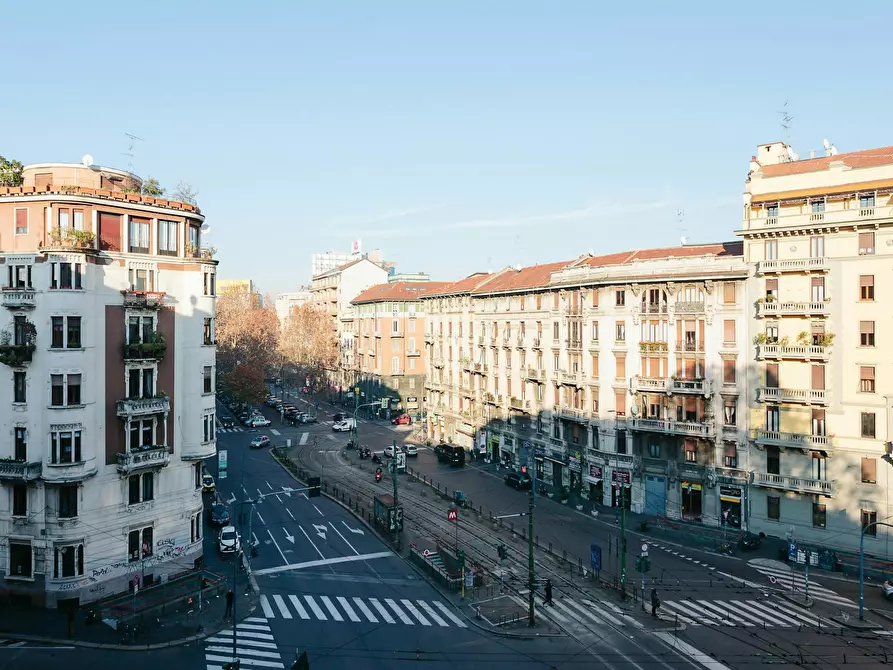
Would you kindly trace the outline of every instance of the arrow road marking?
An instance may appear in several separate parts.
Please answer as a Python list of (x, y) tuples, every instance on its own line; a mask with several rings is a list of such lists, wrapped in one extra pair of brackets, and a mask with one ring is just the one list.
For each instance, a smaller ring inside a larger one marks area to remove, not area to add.
[(234, 493), (232, 493), (230, 499), (225, 502), (230, 505), (234, 502), (236, 501), (236, 497)]
[(320, 556), (321, 559), (325, 560), (325, 557), (315, 544), (313, 542), (301, 525), (299, 528), (306, 538), (314, 548)]
[(319, 516), (324, 516), (323, 514), (316, 505), (313, 505), (314, 509), (321, 515)]
[(358, 528), (353, 528), (348, 525), (345, 521), (342, 521), (342, 523), (348, 531), (355, 534), (364, 535), (364, 531), (362, 529)]
[(287, 540), (294, 544), (295, 541), (294, 536), (290, 535), (287, 530), (283, 528)]
[(317, 535), (322, 539), (327, 541), (327, 535), (326, 537), (327, 528), (325, 525), (321, 525), (313, 524), (315, 530)]
[(285, 495), (290, 498), (291, 494), (294, 490), (292, 487), (283, 487), (282, 490)]
[(269, 488), (271, 491), (274, 490), (271, 484), (267, 481), (266, 483)]
[(280, 554), (282, 558), (284, 563), (287, 564), (288, 562), (281, 549), (275, 539), (271, 531), (268, 529), (268, 533), (273, 543), (276, 547)]
[(288, 508), (286, 508), (287, 513), (288, 513), (293, 520), (297, 520), (295, 518)]
[(355, 554), (359, 555), (359, 553), (350, 543), (344, 536), (335, 526), (335, 525), (330, 522), (331, 527), (348, 546)]

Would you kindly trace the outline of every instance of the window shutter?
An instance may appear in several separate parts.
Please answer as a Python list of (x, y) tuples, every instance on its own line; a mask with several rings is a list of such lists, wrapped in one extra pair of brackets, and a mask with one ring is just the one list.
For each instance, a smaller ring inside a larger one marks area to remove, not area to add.
[(724, 283), (723, 296), (723, 300), (725, 304), (734, 304), (736, 300), (736, 288), (735, 284), (731, 282)]
[(825, 390), (825, 368), (821, 365), (814, 365), (811, 367), (812, 377), (812, 390)]
[(735, 343), (735, 320), (725, 320), (723, 324), (723, 341), (727, 343)]
[(877, 481), (876, 476), (876, 467), (877, 463), (875, 458), (862, 457), (861, 462), (861, 468), (862, 472), (861, 477), (862, 482), (867, 483), (874, 483)]

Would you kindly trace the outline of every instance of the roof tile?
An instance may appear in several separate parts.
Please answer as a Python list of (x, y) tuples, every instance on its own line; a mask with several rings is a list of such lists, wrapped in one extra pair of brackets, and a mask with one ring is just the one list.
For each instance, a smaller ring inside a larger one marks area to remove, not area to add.
[(893, 146), (857, 151), (811, 159), (800, 160), (775, 164), (762, 165), (760, 171), (764, 177), (773, 177), (808, 173), (822, 171), (829, 169), (831, 163), (839, 161), (848, 167), (856, 169), (874, 167), (893, 164)]
[(392, 282), (394, 283), (381, 284), (370, 287), (354, 298), (350, 303), (354, 304), (369, 303), (383, 301), (389, 301), (394, 302), (419, 300), (434, 291), (449, 284), (448, 282)]

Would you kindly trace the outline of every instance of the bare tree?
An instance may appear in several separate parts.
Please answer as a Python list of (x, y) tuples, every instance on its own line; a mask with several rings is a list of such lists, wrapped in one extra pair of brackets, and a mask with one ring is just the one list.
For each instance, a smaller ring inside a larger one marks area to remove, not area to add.
[(327, 371), (335, 368), (338, 361), (338, 347), (337, 338), (328, 315), (314, 307), (305, 304), (299, 307), (289, 316), (280, 338), (280, 352), (283, 365), (289, 368), (297, 377), (301, 385), (309, 385), (312, 392), (317, 392), (327, 384)]
[(197, 199), (198, 192), (192, 185), (182, 180), (178, 182), (171, 195), (173, 200), (190, 204), (195, 205), (197, 204), (196, 197)]
[(231, 289), (223, 292), (217, 299), (217, 362), (218, 374), (226, 377), (241, 365), (257, 370), (262, 376), (270, 369), (278, 365), (279, 347), (279, 325), (277, 316), (271, 303), (263, 305), (256, 294)]

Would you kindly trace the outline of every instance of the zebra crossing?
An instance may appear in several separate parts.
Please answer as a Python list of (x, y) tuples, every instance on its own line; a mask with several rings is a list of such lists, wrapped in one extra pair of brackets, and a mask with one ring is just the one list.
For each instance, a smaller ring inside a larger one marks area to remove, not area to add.
[[(602, 600), (592, 600), (583, 598), (576, 600), (571, 598), (553, 597), (552, 605), (546, 606), (542, 604), (542, 598), (538, 595), (535, 602), (537, 615), (543, 619), (549, 620), (561, 627), (567, 627), (582, 621), (588, 624), (621, 626), (620, 627), (632, 626), (636, 628), (643, 628), (643, 624), (628, 614), (613, 602)], [(511, 599), (526, 610), (528, 606), (526, 598), (529, 591), (525, 589), (520, 591), (518, 596), (510, 595)]]
[(673, 545), (663, 545), (659, 542), (650, 541), (649, 547), (655, 548), (670, 554), (680, 559), (688, 561), (701, 568), (714, 572), (717, 568), (706, 561), (701, 559), (696, 559), (692, 556), (688, 556), (684, 548)]
[(220, 434), (231, 433), (240, 433), (245, 431), (245, 428), (240, 426), (235, 426), (232, 428), (222, 428), (219, 424), (216, 432)]
[[(783, 563), (766, 559), (755, 559), (747, 563), (749, 567), (766, 576), (769, 585), (781, 590), (801, 596), (805, 594), (806, 589), (805, 576), (801, 568), (797, 568), (793, 571)], [(857, 608), (857, 603), (850, 599), (840, 595), (810, 578), (808, 585), (808, 594), (810, 599), (827, 603), (836, 607)], [(765, 583), (758, 586), (765, 588)]]
[(365, 598), (291, 593), (283, 594), (260, 595), (260, 604), (265, 618), (340, 623), (346, 622), (431, 627), (448, 627), (467, 628), (467, 624), (448, 606), (437, 600), (430, 601), (404, 598)]
[(714, 600), (691, 598), (683, 600), (662, 601), (659, 616), (662, 620), (669, 621), (677, 620), (691, 626), (799, 628), (805, 626), (816, 628), (836, 627), (833, 623), (791, 603), (766, 599), (736, 600)]
[[(236, 625), (236, 641), (235, 658), (239, 660), (241, 665), (254, 668), (284, 669), (285, 665), (279, 652), (270, 627), (266, 619), (259, 617), (249, 617)], [(204, 652), (207, 670), (222, 670), (223, 664), (233, 662), (233, 629), (229, 628), (221, 631), (206, 639)]]

